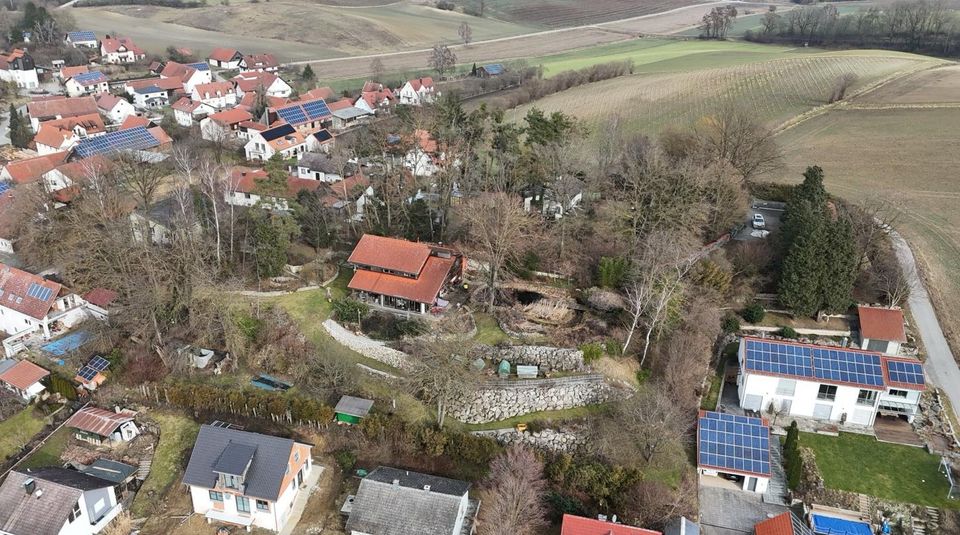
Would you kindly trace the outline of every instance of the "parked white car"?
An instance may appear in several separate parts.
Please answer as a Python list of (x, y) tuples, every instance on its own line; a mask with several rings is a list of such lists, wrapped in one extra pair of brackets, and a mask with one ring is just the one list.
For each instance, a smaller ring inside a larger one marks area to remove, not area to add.
[(754, 213), (752, 221), (752, 227), (755, 229), (765, 229), (765, 220), (763, 215), (758, 213)]

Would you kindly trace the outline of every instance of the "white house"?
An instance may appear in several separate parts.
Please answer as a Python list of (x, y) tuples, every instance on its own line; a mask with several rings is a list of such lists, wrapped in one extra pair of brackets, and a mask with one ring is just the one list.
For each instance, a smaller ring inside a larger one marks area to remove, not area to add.
[(469, 498), (470, 483), (416, 472), (381, 466), (368, 474), (360, 483), (356, 496), (342, 510), (349, 515), (346, 525), (346, 532), (352, 535), (378, 535), (426, 533), (433, 535), (456, 535), (473, 532), (473, 523), (480, 504)]
[(232, 82), (210, 82), (212, 83), (197, 84), (193, 89), (191, 96), (192, 100), (196, 102), (201, 102), (214, 109), (221, 109), (236, 106), (238, 99)]
[(298, 178), (316, 180), (328, 183), (334, 183), (342, 180), (341, 171), (330, 156), (325, 154), (311, 153), (304, 154), (296, 163), (290, 167), (290, 171)]
[(146, 56), (145, 52), (133, 43), (131, 39), (124, 37), (119, 37), (113, 38), (108, 35), (100, 42), (101, 61), (110, 64), (129, 64), (144, 59)]
[(146, 110), (160, 108), (169, 104), (167, 91), (155, 85), (152, 85), (134, 90), (134, 105), (137, 109)]
[(85, 182), (93, 177), (101, 176), (111, 168), (111, 161), (99, 154), (91, 157), (62, 164), (47, 172), (42, 175), (44, 188), (50, 194)]
[(39, 87), (39, 81), (37, 72), (33, 58), (25, 51), (21, 49), (15, 49), (8, 54), (0, 54), (0, 81), (15, 83), (19, 88), (32, 89)]
[(64, 87), (67, 93), (71, 97), (75, 97), (92, 94), (109, 93), (109, 80), (102, 72), (96, 71), (89, 71), (87, 72), (78, 74), (67, 79), (64, 83)]
[(287, 98), (292, 94), (292, 87), (276, 74), (268, 72), (252, 71), (238, 73), (232, 80), (235, 85), (235, 91), (241, 99), (245, 94), (258, 91), (262, 89), (268, 97)]
[(226, 69), (238, 69), (244, 56), (237, 50), (229, 48), (214, 48), (208, 58), (208, 62), (211, 66)]
[(275, 72), (279, 70), (279, 63), (275, 56), (271, 54), (254, 54), (245, 56), (241, 59), (239, 67), (247, 71), (258, 71)]
[(355, 107), (372, 114), (389, 109), (390, 106), (396, 102), (397, 98), (392, 90), (377, 82), (366, 82), (363, 87), (360, 95), (354, 103)]
[(193, 100), (187, 97), (183, 97), (171, 106), (176, 122), (180, 125), (188, 128), (197, 122), (208, 116), (216, 111), (213, 107), (205, 103)]
[(427, 130), (418, 129), (414, 131), (413, 146), (404, 157), (403, 165), (412, 172), (414, 176), (423, 177), (429, 177), (438, 173), (445, 158), (444, 154), (440, 149), (437, 142)]
[(22, 399), (28, 402), (45, 390), (44, 385), (40, 382), (51, 373), (47, 370), (29, 361), (24, 360), (18, 361), (10, 359), (0, 360), (0, 384), (6, 389), (17, 394)]
[(175, 80), (181, 83), (185, 93), (192, 94), (195, 87), (201, 84), (208, 84), (212, 82), (212, 73), (207, 63), (185, 64), (170, 61), (165, 64), (159, 75), (161, 79), (168, 79)]
[(34, 138), (38, 154), (42, 155), (55, 153), (71, 149), (83, 139), (99, 136), (106, 133), (106, 128), (100, 115), (95, 113), (86, 115), (49, 121), (42, 123)]
[(58, 467), (48, 467), (36, 469), (18, 469), (10, 472), (0, 488), (0, 532), (11, 535), (94, 535), (103, 531), (106, 527), (122, 510), (122, 505), (118, 502), (113, 482), (76, 471)]
[(246, 110), (239, 108), (233, 108), (233, 109), (217, 112), (210, 115), (200, 121), (201, 137), (205, 140), (217, 142), (223, 142), (228, 141), (237, 137), (237, 133), (241, 123), (253, 120), (253, 116)]
[(441, 95), (435, 91), (434, 80), (430, 77), (425, 77), (421, 78), (408, 80), (404, 85), (397, 93), (399, 103), (414, 106), (418, 106), (425, 104), (432, 103), (436, 97)]
[(64, 40), (65, 45), (75, 48), (98, 48), (98, 41), (94, 32), (92, 31), (71, 31), (66, 34)]
[(776, 414), (786, 418), (792, 416), (871, 427), (878, 415), (903, 417), (910, 422), (918, 411), (919, 398), (925, 386), (922, 364), (916, 359), (890, 357), (872, 351), (745, 337), (740, 342), (739, 354), (740, 370), (737, 382), (741, 408), (759, 413), (773, 409)]
[(902, 344), (907, 341), (904, 325), (904, 318), (902, 310), (898, 308), (893, 308), (858, 306), (858, 313), (860, 324), (861, 349), (880, 352), (892, 356), (898, 355)]
[(189, 486), (193, 509), (196, 514), (204, 515), (209, 523), (223, 523), (242, 526), (249, 530), (252, 526), (278, 532), (288, 525), (293, 503), (301, 492), (310, 492), (308, 483), (312, 470), (311, 446), (294, 440), (210, 425), (202, 425), (183, 477), (183, 483)]
[(73, 434), (77, 439), (97, 445), (105, 443), (116, 443), (129, 442), (141, 433), (134, 420), (135, 412), (124, 410), (111, 411), (91, 406), (87, 406), (77, 411), (63, 424), (72, 430)]
[(98, 110), (114, 124), (121, 124), (127, 117), (137, 114), (133, 105), (125, 99), (108, 93), (102, 93), (95, 96)]
[(227, 204), (234, 206), (250, 207), (258, 205), (265, 208), (285, 211), (289, 209), (288, 200), (282, 196), (273, 196), (263, 195), (259, 192), (258, 183), (267, 180), (269, 176), (265, 170), (238, 166), (232, 169), (229, 186), (225, 192), (224, 197)]
[(250, 138), (244, 146), (247, 160), (267, 160), (279, 153), (283, 159), (296, 158), (307, 152), (307, 141), (304, 135), (288, 124), (281, 123), (266, 130), (250, 134)]
[(698, 473), (703, 477), (730, 476), (741, 484), (743, 490), (762, 494), (766, 492), (772, 472), (770, 452), (770, 427), (765, 419), (741, 416), (709, 411), (700, 411), (697, 429), (697, 461)]

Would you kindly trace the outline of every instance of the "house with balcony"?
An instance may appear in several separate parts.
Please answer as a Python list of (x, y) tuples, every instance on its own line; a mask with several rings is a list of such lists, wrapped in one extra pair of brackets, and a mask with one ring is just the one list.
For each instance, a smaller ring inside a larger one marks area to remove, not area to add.
[(255, 160), (266, 161), (278, 153), (282, 159), (298, 158), (306, 152), (308, 144), (305, 136), (289, 124), (281, 123), (268, 129), (250, 134), (250, 138), (244, 146), (245, 153), (247, 160)]
[(461, 280), (464, 264), (464, 256), (458, 251), (442, 246), (365, 234), (360, 240), (348, 259), (355, 272), (348, 286), (360, 299), (384, 307), (421, 314), (443, 310), (449, 303), (440, 297), (445, 289)]
[(294, 440), (218, 426), (202, 425), (182, 481), (189, 487), (194, 513), (206, 516), (208, 523), (224, 523), (241, 526), (249, 530), (256, 527), (274, 531), (281, 531), (288, 523), (294, 502), (302, 492), (310, 493), (306, 483), (312, 469), (311, 446)]
[(872, 428), (877, 416), (897, 416), (911, 422), (918, 411), (921, 393), (926, 389), (922, 363), (917, 359), (884, 355), (879, 352), (750, 337), (743, 337), (740, 342), (738, 358), (740, 367), (737, 382), (740, 405), (744, 410), (760, 413), (774, 412), (784, 418), (797, 417)]
[(11, 535), (94, 535), (103, 531), (106, 527), (122, 510), (122, 505), (118, 502), (113, 482), (76, 471), (58, 467), (41, 468), (11, 471), (0, 487), (0, 533)]

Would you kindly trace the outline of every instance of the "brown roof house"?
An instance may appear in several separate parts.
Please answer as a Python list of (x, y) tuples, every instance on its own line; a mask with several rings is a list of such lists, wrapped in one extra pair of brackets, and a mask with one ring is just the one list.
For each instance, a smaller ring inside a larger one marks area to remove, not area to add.
[(907, 342), (904, 324), (904, 316), (901, 308), (893, 308), (862, 306), (858, 306), (858, 312), (860, 323), (861, 349), (880, 352), (895, 357), (899, 352), (901, 344)]
[(348, 286), (362, 299), (384, 307), (424, 314), (430, 311), (440, 311), (449, 304), (440, 297), (444, 289), (461, 279), (465, 260), (461, 253), (453, 249), (430, 244), (364, 234), (347, 260), (356, 270)]
[(239, 68), (243, 56), (238, 50), (229, 48), (214, 48), (210, 54), (207, 61), (212, 66), (225, 69), (235, 69)]
[(0, 360), (0, 384), (8, 390), (14, 392), (26, 401), (30, 401), (46, 389), (40, 381), (51, 373), (47, 370), (28, 361), (17, 361), (9, 359)]
[(12, 471), (0, 487), (0, 533), (12, 535), (91, 535), (99, 533), (123, 510), (118, 502), (113, 482), (76, 471), (57, 467), (44, 468)]
[(123, 410), (110, 411), (96, 407), (89, 406), (77, 411), (66, 421), (65, 425), (73, 430), (74, 435), (77, 439), (98, 445), (106, 442), (111, 443), (129, 442), (139, 435), (139, 430), (134, 420), (135, 413), (133, 411)]
[(30, 118), (32, 129), (36, 132), (39, 128), (41, 122), (52, 120), (95, 114), (99, 112), (96, 100), (92, 95), (72, 98), (54, 98), (30, 101), (27, 105), (27, 112)]

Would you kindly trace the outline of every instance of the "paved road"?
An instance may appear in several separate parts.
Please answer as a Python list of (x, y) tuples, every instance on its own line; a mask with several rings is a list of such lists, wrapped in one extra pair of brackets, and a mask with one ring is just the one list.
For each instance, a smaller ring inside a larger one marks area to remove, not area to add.
[(960, 370), (941, 328), (934, 308), (917, 269), (915, 258), (906, 240), (897, 231), (891, 231), (890, 235), (897, 257), (902, 269), (910, 281), (910, 294), (908, 303), (927, 355), (925, 366), (928, 379), (935, 385), (942, 389), (950, 401), (955, 410), (960, 410)]

